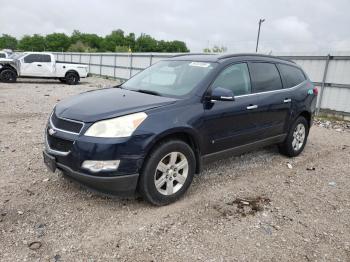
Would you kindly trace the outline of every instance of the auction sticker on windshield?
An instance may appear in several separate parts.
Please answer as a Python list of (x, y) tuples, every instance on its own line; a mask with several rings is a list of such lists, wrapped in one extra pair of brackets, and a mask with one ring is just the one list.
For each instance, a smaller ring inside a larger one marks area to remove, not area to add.
[(210, 66), (210, 63), (198, 62), (192, 62), (188, 65), (193, 66), (200, 67), (204, 67), (205, 68)]

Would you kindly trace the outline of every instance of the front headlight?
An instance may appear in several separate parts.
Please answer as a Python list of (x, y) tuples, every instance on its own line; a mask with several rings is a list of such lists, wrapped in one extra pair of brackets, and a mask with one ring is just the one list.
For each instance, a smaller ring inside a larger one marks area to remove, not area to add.
[(147, 118), (147, 114), (143, 112), (139, 112), (141, 113), (137, 113), (111, 119), (99, 121), (95, 123), (85, 132), (85, 136), (97, 137), (112, 138), (129, 137), (143, 121)]

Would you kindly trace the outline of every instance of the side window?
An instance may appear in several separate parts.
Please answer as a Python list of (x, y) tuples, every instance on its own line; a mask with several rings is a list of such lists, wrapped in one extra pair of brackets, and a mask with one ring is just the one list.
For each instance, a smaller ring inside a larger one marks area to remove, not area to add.
[(41, 61), (39, 62), (51, 62), (51, 56), (49, 55), (40, 55), (40, 59)]
[(29, 54), (31, 55), (27, 55), (24, 59), (24, 63), (27, 63), (40, 62), (39, 58), (37, 57), (40, 55), (34, 54)]
[(266, 63), (256, 62), (257, 63), (252, 63), (249, 65), (252, 81), (253, 89), (253, 93), (263, 92), (275, 90), (282, 89), (282, 84), (281, 79), (279, 73), (275, 64), (270, 63)]
[(289, 88), (297, 85), (301, 83), (306, 80), (305, 76), (301, 70), (295, 67), (287, 65), (281, 64), (278, 65), (278, 66), (283, 79), (285, 84), (285, 88)]
[(232, 90), (235, 96), (241, 95), (248, 94), (251, 92), (251, 87), (249, 74), (248, 67), (246, 63), (241, 63), (239, 64), (235, 64), (228, 67), (221, 72), (214, 82), (212, 86), (212, 88), (220, 87)]
[(6, 58), (6, 57), (5, 53), (0, 53), (0, 58)]

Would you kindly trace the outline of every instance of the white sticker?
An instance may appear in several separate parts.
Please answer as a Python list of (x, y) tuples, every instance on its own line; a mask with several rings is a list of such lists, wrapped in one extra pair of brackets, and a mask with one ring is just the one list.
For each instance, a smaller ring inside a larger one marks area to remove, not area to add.
[(192, 62), (188, 65), (193, 66), (200, 67), (204, 67), (205, 68), (210, 66), (210, 63), (198, 62)]

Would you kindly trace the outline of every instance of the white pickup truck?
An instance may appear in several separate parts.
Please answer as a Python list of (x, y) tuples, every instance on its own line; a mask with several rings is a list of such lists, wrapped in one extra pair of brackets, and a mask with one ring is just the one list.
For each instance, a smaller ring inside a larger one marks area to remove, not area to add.
[(9, 54), (8, 53), (4, 51), (0, 51), (0, 59), (4, 58), (8, 58), (9, 56)]
[(50, 53), (38, 52), (26, 52), (10, 58), (4, 58), (0, 59), (0, 81), (9, 83), (16, 82), (17, 77), (30, 78), (42, 78), (57, 79), (70, 85), (78, 84), (80, 78), (84, 78), (88, 76), (88, 65), (77, 64), (66, 62), (60, 62), (56, 61), (54, 55)]

